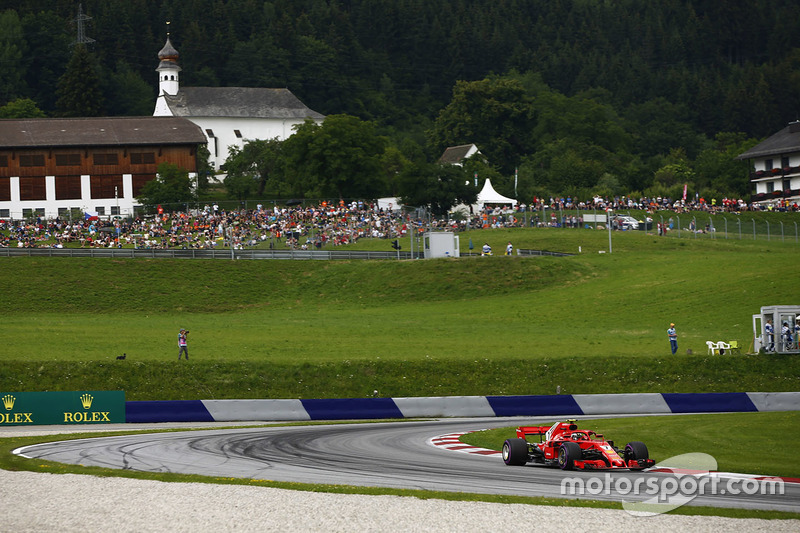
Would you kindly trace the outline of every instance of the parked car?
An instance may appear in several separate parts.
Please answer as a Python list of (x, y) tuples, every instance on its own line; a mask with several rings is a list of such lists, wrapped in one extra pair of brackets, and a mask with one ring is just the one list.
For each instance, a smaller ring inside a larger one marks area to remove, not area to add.
[(614, 219), (617, 223), (619, 228), (625, 230), (638, 230), (640, 222), (633, 217), (628, 215), (617, 215)]

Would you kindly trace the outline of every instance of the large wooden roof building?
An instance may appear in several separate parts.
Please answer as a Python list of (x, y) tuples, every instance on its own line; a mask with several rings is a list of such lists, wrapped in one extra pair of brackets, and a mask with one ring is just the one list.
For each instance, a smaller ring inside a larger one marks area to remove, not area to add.
[(206, 138), (198, 126), (186, 119), (173, 117), (120, 117), (108, 118), (14, 119), (0, 120), (0, 218), (18, 219), (38, 216), (50, 218), (64, 216), (72, 210), (92, 211), (102, 215), (131, 215), (136, 204), (136, 198), (144, 184), (155, 178), (158, 165), (167, 162), (180, 166), (196, 177), (198, 145), (205, 144)]

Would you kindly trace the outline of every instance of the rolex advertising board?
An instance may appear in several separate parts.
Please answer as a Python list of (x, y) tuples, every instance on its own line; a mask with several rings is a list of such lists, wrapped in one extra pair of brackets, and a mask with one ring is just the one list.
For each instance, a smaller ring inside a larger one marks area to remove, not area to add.
[(31, 425), (76, 424), (125, 423), (125, 391), (60, 391), (58, 392), (0, 392), (2, 403), (0, 410), (0, 425)]

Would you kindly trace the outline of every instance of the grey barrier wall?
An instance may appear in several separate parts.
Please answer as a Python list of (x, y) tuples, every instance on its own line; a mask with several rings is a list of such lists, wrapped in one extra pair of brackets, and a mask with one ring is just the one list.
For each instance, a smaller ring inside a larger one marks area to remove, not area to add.
[(179, 401), (126, 401), (126, 422), (229, 421), (262, 421), (415, 418), (472, 417), (548, 416), (554, 418), (577, 415), (709, 413), (732, 412), (789, 411), (800, 410), (800, 392), (738, 392), (734, 393), (650, 393), (578, 395), (482, 396), (325, 399), (279, 400), (201, 400)]

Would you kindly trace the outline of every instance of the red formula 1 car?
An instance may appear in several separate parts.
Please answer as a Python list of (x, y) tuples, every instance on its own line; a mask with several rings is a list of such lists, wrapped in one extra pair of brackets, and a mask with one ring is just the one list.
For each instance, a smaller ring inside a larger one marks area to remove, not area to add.
[[(653, 466), (656, 462), (649, 458), (648, 449), (644, 443), (636, 441), (630, 442), (621, 450), (615, 447), (613, 441), (606, 441), (601, 434), (586, 430), (579, 430), (574, 419), (563, 422), (557, 422), (551, 426), (517, 427), (517, 438), (505, 440), (502, 450), (503, 461), (508, 465), (523, 465), (530, 463), (552, 466), (558, 465), (562, 470), (585, 469), (622, 469), (639, 470)], [(527, 440), (527, 436), (539, 436), (539, 443), (534, 443)]]

